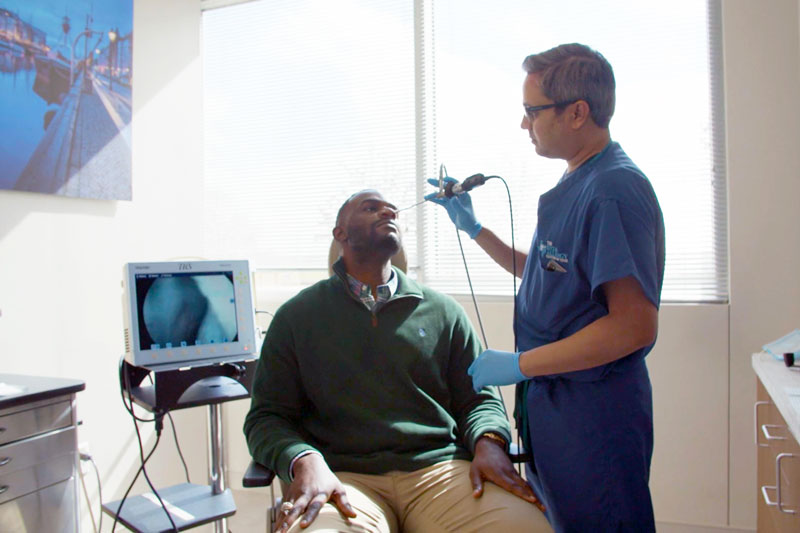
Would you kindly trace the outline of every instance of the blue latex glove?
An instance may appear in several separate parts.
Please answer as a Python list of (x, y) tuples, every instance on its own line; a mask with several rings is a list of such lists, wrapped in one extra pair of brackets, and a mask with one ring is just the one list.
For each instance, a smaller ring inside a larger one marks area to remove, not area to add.
[[(478, 235), (483, 226), (476, 219), (469, 194), (465, 193), (448, 198), (447, 197), (437, 198), (438, 191), (427, 195), (426, 194), (425, 199), (444, 206), (451, 220), (459, 230), (466, 232), (472, 240)], [(429, 183), (438, 187), (439, 183), (439, 179), (429, 178)], [(458, 182), (454, 178), (446, 177), (444, 179), (445, 183), (454, 182)]]
[(478, 358), (468, 367), (468, 374), (472, 377), (474, 390), (477, 392), (484, 387), (490, 385), (508, 385), (529, 379), (520, 370), (519, 362), (520, 352), (508, 352), (488, 349), (482, 352)]

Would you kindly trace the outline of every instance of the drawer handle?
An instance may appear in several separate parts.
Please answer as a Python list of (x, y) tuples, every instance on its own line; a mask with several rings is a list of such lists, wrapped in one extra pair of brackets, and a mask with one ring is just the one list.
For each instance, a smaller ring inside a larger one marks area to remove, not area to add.
[(767, 401), (757, 401), (754, 405), (754, 419), (755, 423), (754, 427), (755, 441), (756, 445), (760, 447), (769, 447), (768, 444), (763, 444), (759, 442), (758, 435), (758, 429), (759, 425), (758, 420), (758, 407), (762, 405), (768, 405), (771, 403)]
[(777, 505), (780, 511), (784, 513), (791, 514), (796, 514), (796, 510), (792, 509), (784, 508), (784, 507), (781, 501), (781, 473), (780, 469), (781, 465), (781, 461), (785, 458), (795, 458), (796, 456), (790, 453), (782, 453), (776, 456), (776, 495)]
[(776, 486), (766, 486), (766, 485), (761, 487), (761, 491), (766, 505), (769, 506), (776, 506), (778, 502), (770, 500), (768, 495), (767, 490), (776, 490)]
[(780, 425), (776, 425), (764, 424), (762, 427), (762, 431), (765, 436), (767, 440), (787, 440), (787, 438), (782, 436), (772, 435), (769, 432), (768, 428), (786, 428)]
[(4, 458), (0, 458), (0, 467), (4, 466), (11, 462), (12, 458), (10, 457), (2, 457)]
[(4, 486), (0, 486), (0, 495), (1, 495), (7, 491), (10, 487), (7, 485), (2, 485)]

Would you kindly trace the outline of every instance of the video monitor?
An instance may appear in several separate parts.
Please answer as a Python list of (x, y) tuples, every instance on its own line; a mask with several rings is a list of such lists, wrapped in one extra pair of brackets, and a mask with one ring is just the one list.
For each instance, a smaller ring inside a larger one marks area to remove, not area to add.
[(205, 364), (218, 360), (254, 357), (256, 352), (253, 304), (248, 261), (212, 261), (129, 263), (124, 266), (123, 297), (125, 324), (125, 356), (127, 361), (135, 366), (178, 365), (200, 360)]

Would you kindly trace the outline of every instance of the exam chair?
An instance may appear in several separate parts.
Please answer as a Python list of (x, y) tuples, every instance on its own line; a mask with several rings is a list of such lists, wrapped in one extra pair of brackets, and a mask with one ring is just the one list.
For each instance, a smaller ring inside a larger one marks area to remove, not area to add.
[[(272, 533), (277, 517), (278, 510), (281, 504), (281, 497), (276, 497), (275, 492), (274, 482), (276, 475), (273, 471), (252, 459), (242, 479), (242, 487), (247, 488), (270, 487), (270, 504), (266, 511), (266, 522), (267, 526), (266, 531)], [(282, 484), (281, 491), (281, 496), (285, 488)]]
[[(281, 497), (276, 497), (274, 484), (276, 476), (275, 472), (252, 459), (242, 479), (242, 487), (251, 488), (270, 487), (270, 504), (266, 511), (267, 517), (267, 532), (272, 532), (281, 503)], [(336, 240), (332, 240), (329, 250), (328, 259), (328, 275), (333, 275), (332, 267), (341, 255), (341, 246)], [(509, 453), (512, 462), (516, 464), (524, 463), (530, 460), (530, 456), (523, 451), (515, 444), (511, 442)], [(402, 246), (400, 250), (392, 259), (392, 264), (404, 272), (407, 272), (407, 258)], [(281, 496), (288, 487), (280, 480), (281, 488)]]

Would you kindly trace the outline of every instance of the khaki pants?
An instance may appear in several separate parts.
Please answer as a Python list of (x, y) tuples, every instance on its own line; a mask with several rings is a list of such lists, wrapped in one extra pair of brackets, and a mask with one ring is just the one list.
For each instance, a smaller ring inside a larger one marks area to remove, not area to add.
[(357, 514), (353, 520), (346, 520), (330, 502), (323, 507), (314, 522), (305, 530), (300, 529), (298, 519), (289, 531), (293, 533), (302, 531), (315, 532), (378, 533), (499, 532), (503, 533), (552, 531), (544, 515), (533, 505), (489, 482), (485, 482), (483, 496), (477, 499), (473, 497), (473, 490), (469, 477), (470, 462), (458, 460), (440, 463), (414, 472), (393, 472), (381, 475), (370, 475), (341, 472), (335, 473), (345, 486), (348, 499)]

